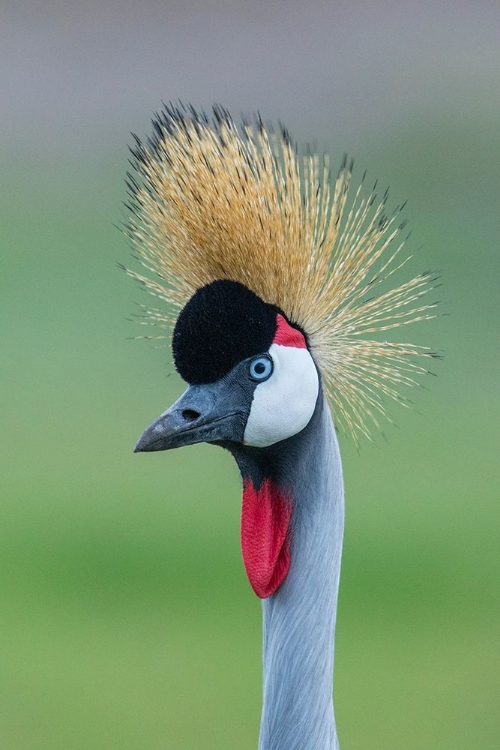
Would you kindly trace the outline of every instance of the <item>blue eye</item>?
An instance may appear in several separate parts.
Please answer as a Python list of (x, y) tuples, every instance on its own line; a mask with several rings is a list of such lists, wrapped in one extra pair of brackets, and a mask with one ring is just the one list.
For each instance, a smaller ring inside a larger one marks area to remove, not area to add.
[(273, 371), (273, 363), (271, 357), (264, 355), (254, 359), (250, 362), (249, 371), (250, 377), (254, 380), (260, 382), (267, 380), (271, 375)]

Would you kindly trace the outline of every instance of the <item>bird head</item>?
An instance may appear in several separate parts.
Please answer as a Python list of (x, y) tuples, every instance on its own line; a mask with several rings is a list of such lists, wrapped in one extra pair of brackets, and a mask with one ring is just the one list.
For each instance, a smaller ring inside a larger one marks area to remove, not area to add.
[(136, 452), (165, 450), (200, 442), (219, 443), (228, 441), (258, 448), (266, 448), (299, 433), (309, 422), (314, 412), (319, 392), (319, 373), (308, 348), (305, 335), (298, 327), (291, 325), (277, 307), (266, 303), (241, 283), (228, 280), (217, 280), (198, 290), (179, 314), (173, 333), (173, 352), (176, 369), (189, 386), (179, 400), (148, 427), (136, 445)]
[[(385, 340), (387, 331), (435, 316), (435, 303), (422, 300), (434, 287), (435, 278), (427, 271), (393, 287), (385, 282), (406, 263), (400, 256), (405, 240), (400, 235), (406, 223), (398, 218), (404, 204), (387, 212), (387, 193), (377, 199), (376, 185), (365, 193), (362, 185), (351, 193), (352, 167), (344, 158), (336, 180), (331, 180), (328, 158), (308, 150), (301, 156), (284, 128), (277, 132), (257, 119), (237, 124), (225, 109), (215, 106), (211, 117), (184, 106), (168, 106), (154, 117), (152, 137), (132, 148), (134, 173), (128, 175), (131, 217), (126, 230), (146, 273), (127, 272), (167, 305), (162, 309), (144, 308), (146, 321), (170, 331), (175, 310), (172, 344), (175, 367), (188, 386), (183, 396), (148, 427), (136, 445), (136, 452), (165, 450), (200, 442), (219, 444), (233, 451), (243, 475), (242, 547), (245, 564), (254, 590), (263, 598), (274, 593), (286, 577), (290, 563), (289, 534), (293, 500), (286, 486), (268, 469), (287, 440), (290, 449), (311, 426), (323, 389), (332, 407), (335, 422), (349, 433), (370, 436), (370, 426), (379, 429), (387, 398), (406, 403), (401, 391), (418, 384), (419, 376), (429, 373), (424, 361), (436, 354), (429, 348)], [(242, 466), (242, 454), (267, 467), (255, 473)]]

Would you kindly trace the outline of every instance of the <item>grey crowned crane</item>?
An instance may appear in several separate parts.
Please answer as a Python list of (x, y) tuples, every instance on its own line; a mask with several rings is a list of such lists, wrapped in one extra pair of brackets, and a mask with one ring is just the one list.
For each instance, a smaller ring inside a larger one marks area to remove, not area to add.
[(172, 346), (175, 367), (188, 386), (182, 397), (148, 427), (136, 445), (135, 452), (166, 450), (204, 441), (227, 449), (235, 458), (242, 476), (241, 546), (246, 573), (263, 607), (263, 704), (259, 750), (332, 750), (338, 746), (333, 706), (333, 647), (344, 521), (343, 472), (333, 419), (355, 435), (378, 428), (387, 397), (404, 402), (401, 390), (415, 385), (426, 372), (425, 359), (436, 355), (427, 348), (375, 338), (370, 335), (432, 317), (434, 304), (421, 299), (434, 287), (434, 278), (426, 272), (394, 287), (385, 283), (403, 264), (400, 207), (386, 214), (386, 198), (360, 188), (350, 193), (352, 166), (344, 162), (332, 187), (327, 157), (308, 152), (300, 157), (286, 130), (266, 128), (259, 119), (237, 125), (226, 110), (216, 106), (210, 117), (191, 108), (167, 106), (155, 118), (153, 136), (144, 143), (137, 139), (133, 150), (135, 173), (129, 175), (132, 215), (127, 231), (147, 273), (128, 272), (168, 305), (145, 310), (150, 323), (167, 328), (173, 325)]

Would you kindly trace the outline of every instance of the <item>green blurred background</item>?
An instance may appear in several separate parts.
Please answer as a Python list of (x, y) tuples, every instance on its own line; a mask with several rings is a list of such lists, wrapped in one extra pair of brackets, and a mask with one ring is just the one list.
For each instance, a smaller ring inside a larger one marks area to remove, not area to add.
[(260, 705), (260, 607), (245, 578), (239, 550), (240, 485), (229, 455), (204, 445), (169, 454), (132, 455), (133, 444), (145, 426), (183, 390), (172, 370), (169, 349), (128, 339), (143, 332), (127, 319), (145, 294), (115, 268), (118, 262), (133, 263), (125, 237), (113, 226), (123, 220), (124, 179), (131, 130), (147, 135), (151, 113), (164, 100), (180, 98), (203, 107), (219, 100), (235, 113), (260, 110), (265, 118), (282, 119), (300, 144), (313, 139), (339, 162), (344, 150), (356, 157), (358, 169), (390, 185), (393, 203), (407, 198), (416, 270), (435, 267), (444, 271), (443, 318), (414, 330), (412, 339), (445, 350), (413, 412), (391, 410), (400, 428), (387, 428), (388, 443), (363, 444), (360, 453), (342, 438), (346, 483), (347, 523), (336, 649), (336, 711), (342, 750), (495, 749), (500, 746), (499, 673), (499, 340), (498, 335), (500, 134), (499, 49), (500, 8), (496, 2), (323, 2), (158, 2), (54, 2), (3, 2), (0, 35), (2, 94), (1, 268), (2, 352), (0, 663), (0, 744), (6, 750), (137, 750), (250, 750), (257, 746)]

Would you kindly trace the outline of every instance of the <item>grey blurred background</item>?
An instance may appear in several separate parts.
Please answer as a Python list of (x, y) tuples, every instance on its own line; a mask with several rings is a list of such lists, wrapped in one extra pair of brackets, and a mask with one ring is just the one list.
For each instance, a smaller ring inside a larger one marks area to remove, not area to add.
[(400, 429), (387, 428), (387, 443), (363, 444), (359, 455), (350, 441), (342, 440), (347, 496), (347, 524), (336, 653), (336, 711), (342, 749), (497, 749), (499, 739), (498, 546), (499, 352), (498, 319), (500, 131), (500, 9), (497, 2), (155, 2), (4, 2), (0, 17), (2, 275), (0, 279), (2, 397), (0, 535), (0, 688), (3, 692), (0, 737), (5, 750), (253, 748), (257, 745), (260, 699), (260, 611), (244, 575), (238, 547), (240, 490), (236, 469), (225, 454), (203, 445), (175, 455), (133, 456), (131, 450), (142, 429), (182, 391), (182, 384), (172, 372), (169, 349), (127, 339), (142, 332), (127, 320), (143, 293), (115, 267), (118, 262), (133, 264), (125, 237), (113, 226), (123, 221), (124, 177), (132, 131), (147, 135), (152, 111), (177, 98), (206, 108), (219, 101), (237, 115), (259, 110), (265, 119), (283, 121), (299, 143), (312, 142), (339, 163), (345, 150), (356, 159), (357, 170), (390, 185), (393, 204), (407, 198), (414, 269), (441, 269), (444, 317), (406, 334), (413, 340), (443, 350), (445, 357), (411, 413), (391, 409)]

